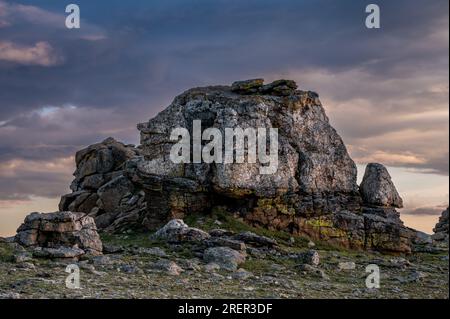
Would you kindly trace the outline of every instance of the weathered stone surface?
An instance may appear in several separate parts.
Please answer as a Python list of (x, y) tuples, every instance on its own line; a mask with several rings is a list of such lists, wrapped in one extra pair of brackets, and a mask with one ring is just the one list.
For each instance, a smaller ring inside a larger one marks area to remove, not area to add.
[(234, 250), (228, 247), (212, 247), (214, 248), (209, 248), (204, 251), (203, 258), (205, 262), (210, 263), (215, 263), (219, 265), (222, 269), (230, 271), (236, 271), (238, 268), (238, 266), (245, 262), (246, 257), (244, 253)]
[(66, 210), (84, 212), (94, 218), (98, 228), (107, 231), (120, 231), (130, 228), (145, 228), (142, 224), (146, 203), (144, 199), (145, 194), (139, 191), (124, 174), (125, 163), (139, 155), (139, 150), (132, 145), (126, 145), (111, 138), (109, 138), (100, 143), (92, 145), (76, 153), (76, 164), (77, 168), (74, 174), (75, 178), (71, 185), (72, 193), (62, 196), (59, 206), (60, 211)]
[[(211, 187), (218, 193), (234, 197), (244, 197), (251, 194), (264, 197), (284, 194), (290, 191), (301, 189), (307, 192), (351, 192), (357, 190), (356, 179), (356, 166), (350, 158), (340, 137), (331, 126), (321, 104), (316, 95), (303, 91), (294, 91), (288, 99), (270, 95), (246, 95), (234, 94), (229, 87), (209, 87), (192, 89), (175, 98), (172, 104), (149, 122), (138, 125), (141, 135), (142, 151), (147, 164), (141, 169), (149, 174), (161, 176), (186, 178)], [(201, 119), (203, 127), (214, 127), (224, 132), (225, 128), (239, 128), (277, 127), (279, 135), (279, 165), (276, 173), (267, 175), (259, 174), (260, 164), (236, 163), (226, 165), (218, 164), (171, 163), (168, 157), (173, 143), (170, 139), (170, 133), (174, 128), (183, 127), (192, 130), (192, 120)], [(213, 175), (208, 177), (208, 172)]]
[(155, 233), (151, 237), (155, 239), (164, 240), (170, 242), (185, 242), (202, 241), (209, 238), (211, 236), (206, 232), (196, 228), (190, 227), (183, 222), (183, 220), (178, 219), (174, 219), (169, 222)]
[(278, 96), (288, 96), (294, 93), (297, 88), (297, 83), (296, 85), (295, 81), (281, 79), (283, 80), (278, 80), (264, 86), (260, 88), (259, 92), (266, 94)]
[(58, 258), (73, 257), (77, 257), (86, 253), (96, 255), (101, 254), (103, 247), (93, 218), (87, 216), (83, 213), (75, 212), (58, 212), (45, 214), (37, 213), (32, 213), (26, 217), (24, 222), (18, 229), (15, 241), (21, 245), (28, 247), (38, 247), (41, 249), (36, 253), (45, 257)]
[(385, 252), (400, 252), (409, 253), (411, 252), (410, 237), (410, 233), (409, 229), (398, 223), (388, 219), (375, 215), (364, 215), (366, 232), (365, 239), (365, 245), (366, 249), (378, 250)]
[(442, 243), (448, 245), (449, 241), (449, 208), (446, 209), (446, 210), (442, 212), (442, 214), (439, 219), (439, 221), (436, 225), (434, 229), (433, 228), (434, 233), (432, 237), (434, 241), (438, 243)]
[(360, 191), (363, 199), (366, 204), (385, 207), (392, 207), (403, 208), (403, 202), (395, 187), (387, 170), (382, 164), (375, 163), (371, 163), (367, 165), (363, 179), (360, 187)]

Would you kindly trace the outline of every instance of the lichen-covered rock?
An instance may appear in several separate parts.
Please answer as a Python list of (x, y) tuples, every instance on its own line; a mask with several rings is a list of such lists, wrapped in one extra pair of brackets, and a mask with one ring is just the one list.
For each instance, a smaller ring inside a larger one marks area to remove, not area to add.
[(402, 199), (398, 193), (386, 168), (381, 164), (375, 163), (371, 163), (367, 165), (363, 179), (360, 187), (360, 191), (365, 204), (386, 207), (394, 207), (401, 208), (403, 207), (403, 203)]
[(24, 222), (18, 229), (14, 240), (21, 245), (28, 247), (38, 247), (42, 248), (36, 253), (45, 256), (57, 258), (72, 257), (77, 257), (84, 254), (98, 255), (102, 253), (102, 243), (98, 234), (94, 219), (82, 213), (65, 211), (67, 212), (58, 212), (45, 214), (39, 213), (32, 213), (25, 218)]
[(297, 83), (296, 85), (295, 81), (281, 79), (283, 80), (277, 80), (269, 84), (262, 86), (259, 91), (264, 94), (266, 94), (278, 96), (288, 96), (294, 93), (297, 88)]
[(241, 94), (254, 94), (259, 92), (260, 88), (262, 88), (264, 81), (264, 79), (250, 79), (252, 80), (238, 81), (234, 82), (231, 87), (231, 91)]
[(399, 223), (374, 214), (365, 214), (364, 216), (366, 232), (365, 235), (365, 245), (366, 249), (376, 250), (389, 253), (399, 252), (406, 253), (411, 253), (410, 233), (409, 229)]

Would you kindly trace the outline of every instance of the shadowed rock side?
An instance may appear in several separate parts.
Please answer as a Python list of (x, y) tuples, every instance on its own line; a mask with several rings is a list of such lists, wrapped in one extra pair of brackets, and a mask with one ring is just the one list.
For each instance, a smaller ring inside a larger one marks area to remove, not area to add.
[(111, 229), (118, 230), (122, 228), (127, 229), (137, 225), (142, 219), (141, 215), (145, 214), (145, 208), (144, 193), (136, 189), (128, 178), (124, 176), (124, 169), (125, 163), (139, 155), (139, 150), (132, 145), (125, 145), (109, 137), (101, 143), (95, 144), (77, 152), (75, 159), (76, 165), (75, 178), (71, 184), (71, 188), (73, 192), (62, 197), (59, 206), (59, 211), (70, 211), (83, 212), (95, 219), (98, 229)]
[[(395, 209), (403, 204), (385, 167), (379, 164), (368, 165), (360, 191), (356, 182), (357, 170), (341, 138), (330, 124), (317, 94), (313, 92), (298, 90), (295, 81), (281, 80), (265, 85), (262, 79), (235, 82), (232, 86), (217, 86), (191, 89), (176, 97), (170, 106), (148, 122), (137, 125), (141, 135), (141, 145), (137, 148), (120, 143), (111, 138), (77, 153), (75, 179), (72, 185), (73, 193), (63, 196), (59, 209), (85, 212), (94, 218), (99, 229), (112, 232), (128, 229), (153, 229), (171, 219), (197, 213), (206, 213), (218, 208), (241, 217), (249, 224), (285, 231), (353, 249), (373, 249), (392, 252), (410, 252), (410, 231), (403, 225)], [(278, 168), (274, 174), (260, 174), (261, 163), (222, 164), (218, 163), (174, 163), (169, 159), (171, 147), (178, 141), (169, 140), (172, 130), (181, 127), (193, 132), (193, 120), (202, 120), (202, 130), (212, 127), (218, 129), (225, 137), (225, 128), (278, 128)]]
[(449, 241), (449, 208), (447, 208), (444, 212), (443, 210), (441, 217), (439, 218), (439, 222), (438, 222), (433, 230), (434, 231), (434, 235), (432, 237), (434, 241), (440, 244), (448, 247)]

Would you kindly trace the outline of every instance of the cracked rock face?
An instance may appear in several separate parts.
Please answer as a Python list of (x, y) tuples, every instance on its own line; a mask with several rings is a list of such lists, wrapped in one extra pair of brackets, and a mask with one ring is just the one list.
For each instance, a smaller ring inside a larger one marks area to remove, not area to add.
[(392, 207), (401, 208), (403, 207), (403, 203), (402, 199), (398, 193), (386, 168), (381, 164), (375, 163), (371, 163), (367, 165), (363, 179), (360, 187), (360, 191), (364, 202), (370, 205), (385, 207)]
[(98, 228), (114, 231), (129, 227), (141, 220), (146, 204), (144, 200), (145, 193), (137, 191), (128, 178), (124, 176), (124, 169), (125, 163), (139, 155), (139, 150), (132, 145), (126, 145), (108, 137), (103, 142), (92, 145), (76, 153), (76, 170), (74, 174), (75, 178), (71, 184), (71, 188), (73, 192), (62, 197), (59, 206), (60, 211), (71, 210), (69, 211), (83, 212), (94, 218)]
[(18, 229), (15, 237), (15, 241), (23, 246), (36, 248), (36, 255), (40, 257), (61, 258), (71, 258), (78, 257), (84, 254), (98, 255), (102, 253), (102, 243), (98, 234), (94, 219), (82, 213), (66, 212), (47, 213), (46, 214), (36, 213), (32, 213), (25, 218), (24, 222)]
[[(356, 179), (356, 166), (349, 156), (341, 138), (331, 126), (317, 95), (313, 92), (290, 90), (290, 95), (282, 97), (263, 93), (254, 93), (255, 87), (262, 82), (251, 80), (228, 87), (212, 87), (191, 89), (177, 97), (170, 106), (148, 122), (137, 125), (141, 133), (141, 144), (146, 163), (142, 168), (147, 174), (190, 179), (205, 187), (211, 188), (217, 193), (232, 197), (244, 197), (251, 194), (261, 197), (281, 195), (291, 192), (302, 191), (308, 193), (333, 192), (352, 192), (357, 190)], [(175, 164), (169, 160), (170, 149), (175, 143), (169, 138), (173, 129), (181, 127), (192, 131), (193, 120), (202, 120), (202, 130), (213, 127), (218, 129), (225, 137), (225, 128), (277, 128), (279, 137), (279, 159), (278, 170), (273, 174), (259, 174), (260, 163), (204, 164), (185, 163)], [(279, 85), (288, 87), (284, 82), (290, 83), (285, 80), (269, 84), (271, 93)]]

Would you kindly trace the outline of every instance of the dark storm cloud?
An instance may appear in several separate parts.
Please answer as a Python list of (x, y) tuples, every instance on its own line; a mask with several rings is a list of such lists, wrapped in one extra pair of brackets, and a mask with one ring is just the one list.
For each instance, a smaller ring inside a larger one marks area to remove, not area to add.
[[(189, 87), (214, 84), (227, 84), (234, 80), (255, 77), (273, 78), (292, 75), (303, 88), (317, 90), (326, 102), (330, 118), (344, 138), (362, 159), (373, 157), (373, 151), (394, 153), (391, 165), (408, 166), (448, 174), (448, 147), (438, 154), (432, 154), (432, 142), (448, 143), (442, 132), (448, 132), (448, 116), (442, 116), (442, 106), (448, 103), (448, 1), (378, 1), (382, 15), (382, 30), (369, 30), (364, 27), (366, 1), (335, 1), (331, 0), (307, 1), (226, 0), (158, 1), (77, 1), (81, 8), (82, 24), (81, 30), (67, 30), (64, 26), (64, 3), (52, 1), (0, 1), (0, 44), (9, 51), (0, 62), (0, 164), (21, 160), (37, 162), (69, 157), (75, 150), (111, 135), (132, 143), (139, 142), (135, 124), (151, 117), (167, 105), (174, 96)], [(391, 144), (382, 143), (383, 134), (400, 132), (413, 128), (430, 134), (409, 144), (400, 139), (390, 139)], [(38, 43), (42, 43), (37, 60), (18, 55), (13, 49), (19, 46), (32, 52)], [(426, 118), (404, 116), (423, 111), (438, 112)], [(410, 154), (417, 159), (410, 162), (396, 160)], [(65, 187), (69, 181), (59, 180), (54, 173), (55, 183)], [(37, 187), (35, 191), (47, 195), (54, 192)], [(0, 184), (14, 183), (14, 179), (2, 179)], [(21, 187), (9, 193), (30, 192)], [(4, 187), (0, 197), (8, 197), (7, 191)], [(34, 175), (27, 174), (27, 179), (31, 181)]]

